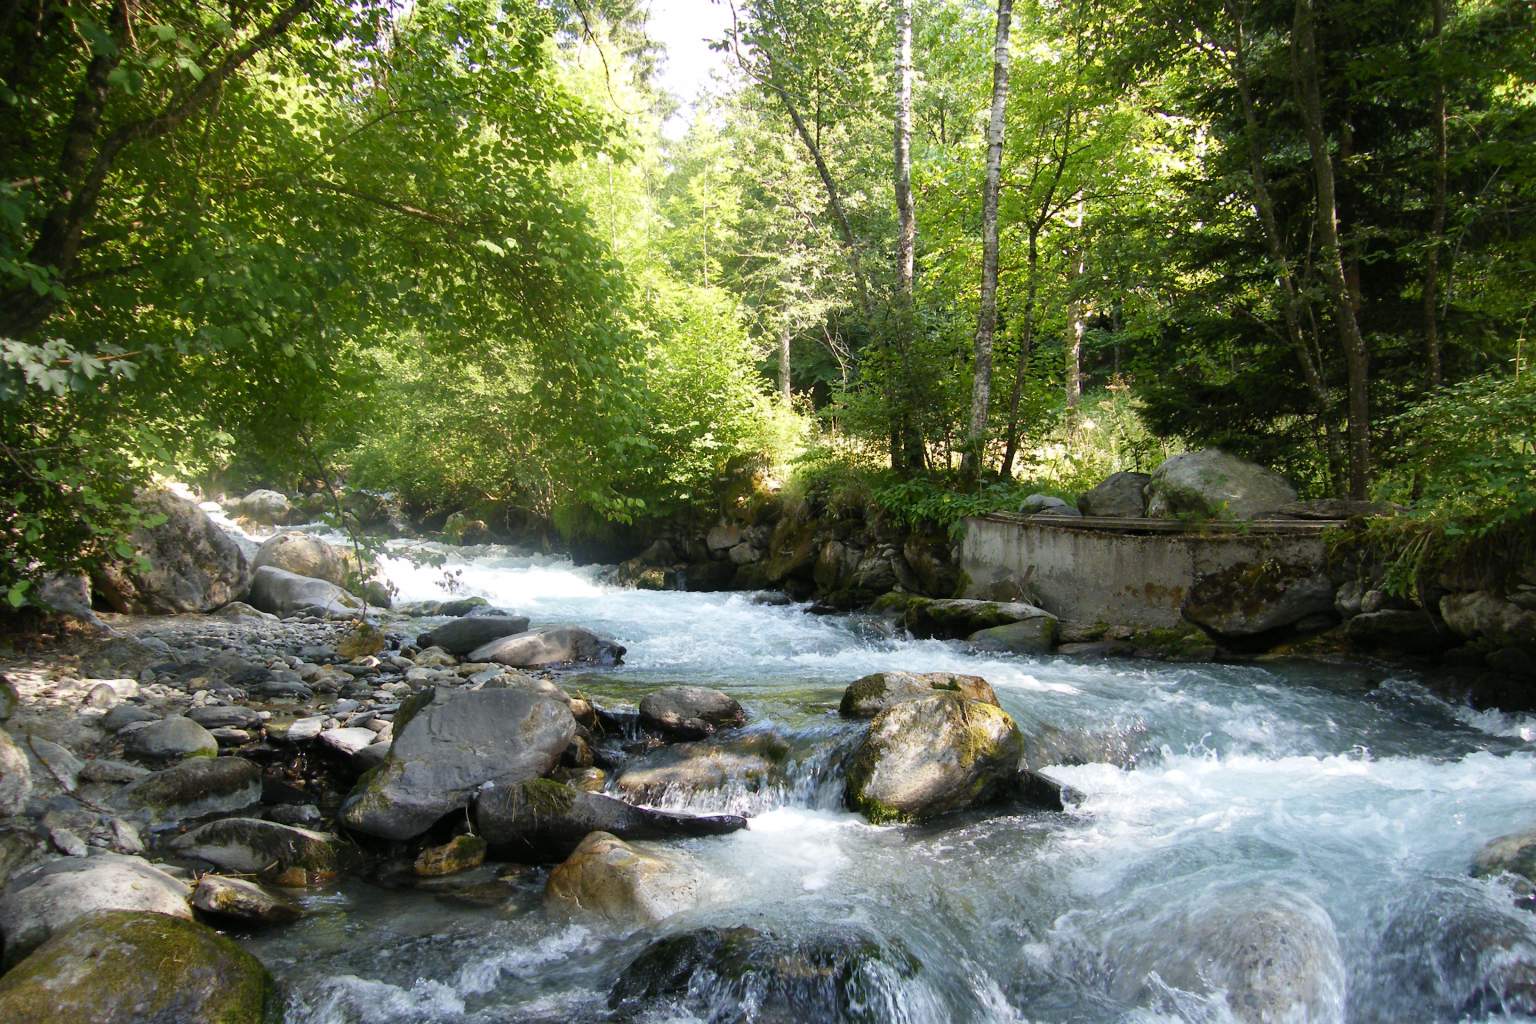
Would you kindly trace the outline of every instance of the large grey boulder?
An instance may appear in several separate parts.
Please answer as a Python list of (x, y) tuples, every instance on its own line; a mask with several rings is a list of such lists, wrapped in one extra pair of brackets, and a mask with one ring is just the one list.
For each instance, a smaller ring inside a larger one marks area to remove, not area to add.
[(1171, 457), (1157, 467), (1146, 486), (1147, 516), (1154, 518), (1181, 518), (1247, 520), (1266, 517), (1297, 498), (1296, 490), (1283, 477), (1268, 468), (1251, 463), (1216, 449), (1207, 449)]
[(1112, 474), (1095, 487), (1078, 497), (1078, 508), (1084, 516), (1138, 518), (1145, 516), (1147, 503), (1145, 489), (1151, 478), (1150, 474), (1135, 472), (1118, 472)]
[(285, 618), (297, 615), (316, 615), (327, 618), (357, 618), (363, 614), (363, 602), (330, 581), (298, 575), (272, 566), (264, 566), (254, 572), (247, 599), (249, 603), (259, 609)]
[(198, 506), (167, 491), (143, 491), (134, 499), (142, 515), (160, 519), (159, 525), (138, 527), (127, 538), (147, 568), (135, 561), (114, 562), (98, 570), (93, 578), (94, 591), (117, 611), (134, 614), (174, 614), (192, 612), (209, 612), (239, 597), (249, 578), (249, 567), (239, 547), (225, 531), (212, 522)]
[(1519, 877), (1529, 884), (1536, 884), (1536, 827), (1497, 838), (1487, 843), (1474, 858), (1472, 873), (1477, 877), (1486, 877), (1509, 874)]
[(348, 581), (348, 559), (342, 550), (322, 539), (311, 534), (293, 531), (276, 534), (262, 542), (253, 563), (253, 570), (269, 566), (298, 575), (326, 581), (344, 587)]
[(0, 895), (0, 933), (4, 939), (5, 963), (13, 964), (52, 935), (84, 916), (106, 910), (140, 910), (190, 919), (187, 885), (139, 857), (102, 854), (86, 858), (69, 858), (51, 861), (15, 877)]
[(905, 625), (916, 637), (954, 639), (968, 637), (982, 630), (1032, 619), (1051, 617), (1050, 613), (1034, 605), (1018, 601), (1005, 602), (969, 599), (952, 599), (932, 600), (919, 599), (909, 602), (905, 616)]
[(523, 616), (476, 615), (455, 619), (420, 635), (417, 642), (423, 649), (436, 646), (453, 655), (462, 656), (504, 637), (527, 632), (529, 619)]
[(876, 672), (860, 678), (846, 688), (838, 711), (844, 717), (865, 719), (872, 718), (896, 703), (932, 696), (938, 693), (957, 693), (969, 699), (997, 705), (998, 701), (995, 691), (986, 680), (978, 676), (943, 672), (915, 673), (900, 671)]
[(471, 651), (467, 659), (474, 662), (495, 662), (515, 668), (545, 667), (572, 664), (616, 665), (622, 661), (625, 647), (581, 627), (573, 626), (546, 626), (491, 641)]
[(869, 732), (855, 752), (847, 774), (845, 796), (847, 805), (875, 822), (914, 821), (982, 804), (1007, 794), (1015, 783), (1024, 749), (1023, 738), (1011, 717), (997, 705), (969, 699), (959, 694), (941, 694), (891, 705), (872, 720)]
[(231, 504), (231, 510), (237, 515), (253, 522), (265, 525), (278, 525), (288, 522), (294, 513), (293, 505), (285, 494), (269, 489), (256, 489)]
[(745, 712), (735, 699), (720, 691), (698, 686), (674, 685), (646, 693), (639, 705), (640, 722), (647, 728), (676, 739), (702, 739), (720, 729), (739, 727), (746, 722)]
[(1238, 565), (1200, 577), (1187, 594), (1181, 609), (1183, 617), (1215, 638), (1237, 640), (1264, 635), (1293, 625), (1313, 615), (1334, 616), (1335, 587), (1321, 566), (1267, 561)]
[(487, 784), (509, 785), (541, 777), (554, 767), (576, 733), (576, 724), (567, 703), (523, 689), (464, 691), (438, 687), (418, 697), (401, 709), (394, 721), (394, 741), (382, 765), (368, 772), (348, 796), (338, 816), (346, 828), (387, 839), (409, 839), (421, 834), (446, 814), (467, 807), (476, 791)]
[(296, 869), (321, 877), (337, 874), (351, 859), (352, 849), (335, 835), (255, 818), (223, 818), (202, 826), (173, 840), (170, 846), (179, 856), (207, 861), (222, 870), (246, 874), (279, 874)]
[(4, 729), (0, 729), (0, 819), (21, 813), (32, 791), (32, 784), (30, 764), (25, 752), (9, 735)]
[(212, 814), (232, 814), (258, 803), (262, 793), (262, 772), (255, 763), (238, 757), (199, 757), (186, 760), (166, 769), (148, 774), (127, 785), (112, 797), (113, 806), (125, 811), (146, 814), (156, 826), (167, 827), (181, 820)]
[(571, 855), (586, 835), (600, 830), (626, 840), (678, 838), (726, 834), (747, 827), (747, 819), (735, 815), (697, 816), (641, 808), (602, 794), (582, 791), (550, 780), (538, 779), (522, 783), (492, 786), (482, 791), (475, 802), (475, 817), (478, 833), (501, 855), (529, 863), (555, 863)]
[(73, 923), (0, 978), (0, 1019), (10, 1024), (205, 1024), (268, 1024), (282, 1016), (282, 1002), (272, 978), (261, 962), (233, 941), (196, 922), (162, 914), (124, 910), (93, 915)]
[(696, 873), (673, 856), (637, 849), (615, 836), (599, 831), (588, 834), (568, 858), (551, 871), (546, 887), (545, 904), (554, 912), (595, 917), (623, 925), (651, 924), (691, 908), (700, 902), (700, 881)]

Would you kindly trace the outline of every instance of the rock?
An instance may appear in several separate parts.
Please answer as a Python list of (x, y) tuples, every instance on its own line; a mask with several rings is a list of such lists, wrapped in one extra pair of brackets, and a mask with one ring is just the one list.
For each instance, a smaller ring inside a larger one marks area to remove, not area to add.
[(746, 819), (735, 815), (695, 816), (637, 807), (605, 795), (578, 790), (550, 780), (538, 779), (521, 783), (494, 785), (478, 795), (475, 811), (476, 829), (500, 855), (532, 863), (551, 863), (571, 855), (583, 838), (596, 831), (628, 839), (659, 839), (727, 834), (747, 826)]
[(1503, 836), (1488, 842), (1478, 853), (1473, 861), (1472, 874), (1477, 877), (1486, 877), (1504, 874), (1514, 875), (1530, 883), (1536, 883), (1536, 828)]
[(387, 638), (381, 629), (371, 623), (360, 622), (336, 643), (337, 656), (349, 661), (355, 661), (382, 653), (387, 645)]
[(204, 727), (186, 717), (172, 716), (136, 729), (125, 741), (125, 748), (132, 755), (151, 760), (168, 760), (186, 757), (212, 757), (218, 754), (218, 742)]
[(15, 713), (20, 703), (19, 695), (13, 683), (5, 675), (0, 675), (0, 723), (9, 720)]
[(82, 574), (57, 573), (44, 576), (35, 596), (36, 604), (57, 614), (73, 617), (101, 631), (111, 632), (110, 628), (101, 621), (92, 608), (92, 596), (90, 579)]
[(326, 729), (317, 735), (319, 742), (345, 756), (352, 757), (364, 749), (374, 744), (378, 737), (372, 730), (361, 727)]
[(1440, 612), (1447, 626), (1461, 637), (1484, 639), (1501, 646), (1536, 648), (1536, 611), (1527, 610), (1489, 591), (1474, 591), (1467, 593), (1455, 593), (1447, 595), (1440, 600)]
[(264, 566), (254, 572), (247, 600), (259, 609), (285, 618), (298, 615), (315, 615), (325, 618), (357, 618), (364, 608), (361, 601), (338, 586), (327, 581), (303, 576), (270, 566)]
[(190, 900), (194, 908), (215, 917), (245, 924), (268, 925), (286, 924), (298, 920), (303, 912), (295, 905), (258, 884), (247, 880), (205, 873), (199, 880)]
[(237, 621), (247, 620), (268, 622), (277, 621), (278, 617), (270, 613), (261, 611), (242, 601), (233, 601), (217, 609), (213, 614), (220, 617)]
[(1116, 472), (1078, 498), (1078, 508), (1084, 516), (1130, 518), (1139, 518), (1145, 516), (1147, 503), (1144, 491), (1152, 476), (1138, 472)]
[(475, 868), (484, 862), (487, 849), (487, 840), (475, 835), (458, 835), (445, 844), (424, 849), (417, 857), (412, 868), (416, 875), (424, 877), (446, 876)]
[(722, 522), (711, 528), (706, 536), (706, 546), (711, 553), (724, 553), (742, 542), (743, 536), (741, 527), (735, 523)]
[(487, 783), (513, 784), (540, 777), (552, 769), (576, 733), (576, 723), (565, 703), (518, 689), (466, 691), (435, 687), (401, 708), (394, 721), (394, 739), (384, 763), (363, 777), (341, 807), (340, 820), (350, 829), (388, 839), (409, 839), (421, 834), (446, 814), (467, 806), (476, 790)]
[(957, 693), (969, 699), (997, 705), (998, 701), (995, 691), (986, 680), (978, 676), (942, 672), (916, 673), (891, 671), (875, 673), (861, 678), (848, 686), (839, 705), (839, 714), (849, 718), (872, 718), (885, 709), (899, 702), (931, 696), (937, 693)]
[(641, 760), (627, 764), (615, 783), (626, 798), (649, 804), (729, 787), (753, 791), (782, 776), (783, 764), (789, 752), (789, 744), (773, 733), (759, 732), (733, 735), (724, 739), (674, 744), (658, 749)]
[(232, 814), (258, 803), (262, 794), (262, 772), (256, 764), (239, 757), (189, 758), (167, 769), (148, 774), (120, 790), (112, 799), (112, 805), (120, 809), (146, 813), (155, 826), (167, 827), (181, 820), (215, 814)]
[(320, 877), (333, 876), (351, 860), (351, 850), (335, 835), (253, 818), (224, 818), (202, 826), (172, 841), (170, 846), (179, 856), (207, 861), (222, 870), (245, 874), (278, 875), (296, 868)]
[(620, 664), (625, 650), (623, 646), (577, 626), (546, 626), (491, 641), (469, 653), (468, 660), (475, 662), (494, 662), (516, 668), (545, 667), (581, 663), (607, 666)]
[(324, 729), (325, 717), (316, 715), (304, 717), (288, 722), (269, 722), (267, 727), (269, 736), (276, 741), (295, 745), (315, 741)]
[(417, 645), (423, 648), (437, 647), (452, 655), (463, 656), (498, 639), (527, 632), (529, 621), (525, 616), (474, 616), (455, 619), (418, 636)]
[(162, 518), (158, 525), (138, 527), (127, 538), (147, 568), (135, 561), (115, 562), (100, 568), (93, 578), (95, 592), (116, 611), (132, 614), (172, 614), (210, 611), (239, 597), (249, 578), (249, 567), (237, 544), (197, 506), (167, 491), (144, 491), (134, 499), (142, 515)]
[[(123, 761), (108, 759), (91, 759), (83, 764), (80, 774), (81, 781), (124, 784), (136, 781), (150, 774), (150, 770), (142, 766)], [(198, 759), (187, 763), (201, 764), (206, 763), (205, 759)]]
[(987, 802), (1004, 794), (1017, 774), (1023, 752), (1023, 738), (1011, 717), (996, 705), (968, 699), (960, 694), (941, 694), (895, 704), (878, 714), (854, 755), (848, 771), (845, 794), (846, 805), (877, 823), (920, 820)]
[(1296, 491), (1283, 477), (1271, 470), (1235, 457), (1216, 449), (1206, 449), (1171, 457), (1155, 469), (1146, 487), (1147, 515), (1154, 518), (1190, 517), (1204, 519), (1248, 520), (1261, 518), (1296, 500)]
[(14, 742), (4, 729), (0, 729), (0, 818), (10, 817), (21, 813), (32, 791), (31, 769), (28, 757), (22, 748)]
[(443, 530), (444, 537), (449, 543), (463, 545), (472, 545), (488, 543), (492, 540), (489, 526), (482, 520), (474, 517), (468, 513), (460, 511), (449, 514), (445, 520)]
[(1054, 615), (1045, 612), (1039, 616), (981, 630), (970, 635), (967, 640), (980, 650), (1022, 654), (1050, 653), (1054, 649), (1057, 620)]
[(1216, 639), (1239, 640), (1263, 636), (1291, 626), (1311, 615), (1334, 613), (1334, 585), (1319, 566), (1267, 561), (1237, 565), (1199, 577), (1186, 596), (1181, 608), (1182, 616)]
[(145, 670), (177, 660), (176, 655), (165, 642), (156, 638), (113, 637), (95, 645), (81, 656), (80, 673), (87, 677), (137, 676)]
[(118, 733), (128, 726), (138, 723), (159, 721), (159, 716), (148, 709), (141, 706), (129, 704), (120, 704), (109, 711), (102, 718), (101, 723), (109, 733)]
[[(870, 1024), (895, 1018), (888, 1010), (903, 1005), (898, 986), (917, 976), (920, 962), (900, 946), (885, 944), (856, 925), (831, 926), (810, 936), (789, 938), (751, 928), (704, 928), (654, 940), (625, 968), (609, 994), (609, 1007), (619, 1013), (619, 1019), (677, 1018), (679, 1010), (687, 1011), (687, 1019), (732, 1022), (754, 1020), (788, 1022), (858, 1022)], [(773, 1008), (773, 1015), (748, 1016), (746, 1007)]]
[(15, 877), (0, 896), (0, 933), (4, 939), (5, 963), (12, 964), (59, 931), (83, 917), (103, 910), (138, 910), (190, 919), (186, 885), (139, 857), (100, 853), (94, 857), (54, 860)]
[(11, 1024), (194, 1024), (266, 1024), (281, 1017), (282, 1005), (271, 976), (258, 960), (228, 939), (195, 922), (153, 913), (118, 911), (86, 918), (59, 933), (0, 979), (0, 1018)]
[(1385, 650), (1398, 653), (1427, 654), (1441, 650), (1450, 645), (1450, 639), (1443, 634), (1429, 614), (1421, 610), (1385, 610), (1355, 615), (1347, 621), (1344, 631), (1349, 643), (1362, 648)]
[(40, 780), (51, 788), (55, 786), (67, 793), (73, 793), (78, 787), (80, 773), (84, 765), (71, 751), (59, 744), (36, 735), (27, 735), (23, 744), (31, 756), (34, 788)]
[(258, 489), (249, 493), (234, 503), (234, 514), (263, 525), (279, 525), (288, 521), (293, 513), (293, 507), (286, 495), (276, 491), (267, 489)]
[(700, 898), (699, 878), (678, 861), (634, 848), (617, 837), (600, 831), (588, 834), (567, 859), (550, 871), (544, 901), (552, 910), (599, 917), (621, 925), (651, 924), (696, 906)]
[(453, 617), (476, 615), (480, 613), (493, 611), (488, 600), (480, 596), (471, 596), (462, 598), (453, 599), (439, 603), (436, 614)]
[(253, 709), (238, 705), (207, 705), (200, 707), (193, 707), (187, 713), (188, 718), (207, 729), (230, 728), (253, 730), (261, 727), (263, 720), (260, 713)]
[(948, 597), (956, 592), (960, 577), (953, 553), (953, 545), (946, 534), (941, 531), (914, 532), (905, 537), (901, 550), (902, 557), (915, 579), (916, 588), (920, 593), (936, 597)]
[(713, 734), (717, 729), (738, 727), (746, 723), (746, 715), (740, 704), (726, 693), (702, 687), (678, 685), (661, 688), (646, 694), (638, 705), (642, 726), (671, 737), (681, 739), (699, 739)]
[(1063, 514), (1072, 508), (1067, 501), (1058, 497), (1036, 493), (1027, 496), (1016, 510), (1023, 515), (1052, 514)]
[(1390, 515), (1399, 508), (1387, 503), (1363, 500), (1325, 498), (1292, 501), (1275, 508), (1272, 514), (1278, 518), (1320, 521), (1341, 521), (1381, 515)]
[(906, 627), (916, 636), (923, 638), (958, 639), (994, 627), (1049, 616), (1049, 612), (1025, 602), (1002, 602), (966, 599), (951, 599), (935, 600), (915, 599), (908, 604), (905, 620)]
[(347, 555), (343, 550), (312, 534), (290, 531), (274, 535), (262, 543), (252, 564), (253, 570), (269, 566), (300, 576), (323, 580), (345, 589), (348, 582), (349, 567)]

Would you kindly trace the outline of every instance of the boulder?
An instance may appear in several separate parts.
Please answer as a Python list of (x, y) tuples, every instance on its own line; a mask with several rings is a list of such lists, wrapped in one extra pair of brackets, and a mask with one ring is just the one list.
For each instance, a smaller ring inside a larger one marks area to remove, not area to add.
[(625, 839), (661, 839), (725, 834), (746, 827), (746, 819), (734, 815), (698, 816), (660, 811), (637, 807), (605, 795), (578, 790), (549, 780), (537, 779), (521, 783), (497, 785), (484, 790), (476, 800), (475, 817), (477, 830), (498, 854), (531, 863), (551, 863), (569, 856), (589, 833), (603, 832)]
[(997, 705), (998, 701), (995, 691), (986, 680), (978, 676), (942, 672), (918, 673), (890, 671), (876, 673), (860, 678), (846, 688), (838, 712), (844, 717), (865, 719), (874, 717), (882, 711), (899, 702), (923, 698), (939, 693), (957, 693), (969, 699)]
[(450, 544), (467, 545), (475, 545), (489, 543), (492, 539), (491, 530), (484, 520), (475, 517), (470, 513), (459, 511), (448, 515), (445, 520), (443, 530), (444, 537)]
[(484, 862), (488, 845), (485, 839), (478, 836), (461, 834), (444, 844), (422, 850), (415, 860), (413, 866), (414, 874), (423, 877), (439, 877), (473, 869)]
[(205, 873), (199, 880), (192, 894), (191, 903), (194, 908), (219, 920), (249, 925), (273, 925), (290, 923), (299, 919), (303, 913), (297, 906), (260, 885), (248, 880)]
[(710, 553), (723, 554), (743, 541), (743, 533), (741, 527), (735, 523), (722, 522), (711, 528), (708, 532), (705, 543)]
[(1029, 495), (1022, 501), (1017, 510), (1020, 514), (1028, 516), (1041, 514), (1062, 515), (1080, 515), (1067, 501), (1061, 498), (1040, 493), (1035, 493)]
[(614, 835), (596, 830), (585, 837), (567, 859), (551, 870), (545, 892), (545, 904), (553, 911), (601, 918), (620, 925), (642, 925), (654, 923), (695, 906), (700, 900), (700, 883), (696, 875), (676, 859), (636, 849)]
[(147, 708), (134, 704), (119, 704), (102, 716), (100, 725), (110, 733), (115, 734), (124, 730), (130, 725), (143, 722), (154, 722), (159, 720), (159, 716)]
[(188, 718), (180, 716), (172, 716), (135, 729), (126, 739), (125, 748), (128, 753), (149, 760), (172, 760), (188, 757), (215, 757), (219, 751), (217, 741), (207, 729)]
[(1041, 615), (1011, 623), (979, 630), (969, 635), (966, 639), (979, 650), (1019, 654), (1032, 654), (1049, 653), (1054, 649), (1057, 624), (1058, 620), (1048, 612)]
[(5, 963), (13, 964), (57, 932), (85, 916), (107, 910), (138, 910), (190, 919), (186, 885), (138, 856), (101, 854), (87, 858), (68, 858), (49, 862), (16, 876), (0, 895), (0, 933), (4, 939)]
[(287, 496), (277, 491), (257, 488), (232, 504), (236, 515), (262, 525), (278, 525), (288, 522), (294, 511), (293, 507)]
[(1011, 717), (998, 706), (950, 692), (894, 704), (873, 718), (868, 733), (857, 749), (847, 772), (845, 803), (876, 823), (919, 820), (981, 804), (1006, 795), (1017, 775), (1023, 753), (1023, 738)]
[(250, 569), (240, 548), (226, 532), (211, 521), (198, 506), (167, 491), (143, 491), (135, 499), (140, 513), (159, 525), (137, 527), (128, 537), (137, 559), (111, 563), (98, 570), (93, 579), (95, 593), (116, 611), (132, 614), (169, 614), (209, 612), (241, 596), (249, 579)]
[(1078, 497), (1078, 508), (1084, 516), (1131, 518), (1145, 517), (1147, 502), (1145, 490), (1152, 477), (1148, 474), (1137, 472), (1116, 472), (1095, 487)]
[(148, 774), (127, 785), (112, 798), (112, 806), (124, 811), (144, 813), (157, 827), (167, 827), (181, 820), (213, 814), (233, 814), (259, 802), (262, 794), (262, 772), (255, 763), (238, 757), (200, 757), (189, 759), (166, 769)]
[(110, 628), (101, 621), (92, 608), (91, 583), (89, 577), (83, 574), (56, 573), (44, 576), (35, 596), (35, 602), (42, 607), (58, 614), (73, 617), (101, 631), (111, 632)]
[(644, 727), (676, 739), (699, 739), (713, 734), (716, 730), (737, 727), (745, 724), (746, 716), (741, 706), (735, 699), (720, 691), (698, 686), (677, 685), (664, 687), (646, 694), (639, 704), (640, 721)]
[(576, 733), (576, 723), (566, 703), (520, 689), (465, 691), (437, 687), (413, 699), (395, 715), (393, 743), (382, 765), (364, 775), (343, 804), (339, 818), (350, 829), (388, 839), (408, 839), (422, 834), (444, 815), (467, 806), (476, 790), (487, 784), (513, 784), (541, 777), (553, 768)]
[(504, 637), (523, 633), (528, 630), (529, 618), (522, 616), (492, 616), (487, 615), (457, 618), (420, 635), (416, 643), (423, 649), (436, 646), (455, 656), (462, 656)]
[(1278, 473), (1215, 449), (1206, 449), (1172, 457), (1157, 467), (1146, 486), (1147, 516), (1154, 518), (1182, 518), (1240, 520), (1258, 519), (1270, 515), (1297, 498), (1296, 490)]
[(245, 874), (278, 875), (296, 868), (316, 876), (327, 877), (335, 874), (351, 860), (352, 850), (335, 835), (253, 818), (224, 818), (202, 826), (173, 840), (170, 845), (177, 855), (209, 862), (221, 870)]
[(959, 639), (989, 628), (1042, 617), (1050, 617), (1050, 613), (1034, 605), (1019, 601), (1005, 602), (968, 599), (953, 599), (931, 600), (918, 599), (909, 602), (905, 616), (906, 627), (919, 638)]
[(221, 607), (212, 613), (219, 617), (236, 621), (269, 622), (277, 621), (278, 617), (270, 613), (261, 611), (242, 601), (233, 601)]
[(628, 763), (615, 783), (623, 796), (636, 801), (651, 804), (727, 788), (754, 791), (782, 776), (789, 745), (777, 735), (767, 732), (753, 732), (720, 739), (674, 744), (660, 748), (640, 760)]
[(1237, 640), (1263, 636), (1294, 625), (1312, 615), (1334, 615), (1335, 588), (1321, 566), (1267, 561), (1236, 565), (1199, 577), (1186, 596), (1181, 608), (1183, 617), (1216, 639)]
[(1496, 644), (1536, 649), (1536, 611), (1526, 609), (1490, 591), (1447, 594), (1440, 602), (1440, 612), (1447, 626), (1460, 636), (1470, 639), (1484, 639)]
[(625, 1019), (675, 1018), (680, 1007), (688, 1012), (688, 1019), (731, 1022), (748, 1020), (744, 1007), (774, 1008), (774, 1014), (759, 1019), (786, 1022), (836, 1021), (869, 1024), (894, 1018), (889, 1008), (906, 1005), (897, 987), (918, 975), (920, 963), (899, 945), (884, 943), (856, 925), (839, 925), (805, 936), (788, 937), (747, 927), (699, 929), (654, 940), (626, 967), (609, 993), (609, 1006)]
[(936, 597), (947, 597), (955, 593), (960, 579), (959, 571), (954, 561), (953, 546), (947, 535), (940, 531), (911, 532), (902, 543), (902, 557), (913, 576), (916, 587), (920, 593)]
[(168, 1024), (268, 1024), (282, 1015), (282, 1002), (271, 977), (261, 962), (229, 939), (196, 922), (154, 913), (120, 911), (91, 916), (60, 932), (0, 979), (0, 1019), (10, 1024)]
[(328, 581), (336, 586), (345, 587), (348, 581), (348, 558), (343, 550), (312, 534), (294, 531), (277, 533), (262, 543), (252, 564), (253, 571), (268, 566), (301, 576)]
[(1474, 877), (1485, 877), (1508, 874), (1518, 877), (1528, 883), (1536, 884), (1536, 828), (1499, 837), (1489, 842), (1479, 851), (1474, 860), (1472, 870)]
[(336, 642), (337, 656), (350, 662), (382, 654), (387, 646), (388, 640), (383, 631), (377, 626), (365, 621), (358, 623)]
[(365, 727), (348, 727), (324, 730), (318, 734), (317, 739), (321, 744), (345, 757), (353, 757), (364, 749), (373, 745), (378, 739), (378, 734)]
[(516, 668), (545, 667), (573, 664), (616, 665), (621, 663), (625, 648), (586, 629), (574, 626), (546, 626), (491, 641), (471, 651), (467, 659), (473, 662), (494, 662)]
[(363, 602), (336, 585), (325, 580), (302, 576), (271, 566), (264, 566), (254, 572), (247, 599), (253, 606), (284, 618), (297, 615), (315, 615), (326, 618), (357, 618), (363, 613)]
[(20, 814), (32, 792), (32, 784), (30, 764), (25, 752), (9, 735), (4, 729), (0, 729), (0, 819)]
[(1389, 609), (1355, 615), (1347, 620), (1344, 630), (1346, 639), (1354, 646), (1372, 650), (1382, 650), (1395, 653), (1428, 654), (1441, 650), (1450, 645), (1452, 638), (1446, 636), (1429, 614), (1421, 609), (1405, 610)]

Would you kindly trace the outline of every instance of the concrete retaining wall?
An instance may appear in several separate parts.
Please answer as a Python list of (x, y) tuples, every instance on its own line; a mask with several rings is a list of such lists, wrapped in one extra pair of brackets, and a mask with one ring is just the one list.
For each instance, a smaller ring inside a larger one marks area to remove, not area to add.
[(1159, 628), (1181, 624), (1180, 608), (1189, 590), (1201, 576), (1239, 565), (1257, 565), (1269, 560), (1324, 568), (1326, 560), (1325, 531), (1338, 523), (1280, 520), (1233, 524), (1188, 524), (1166, 520), (1036, 517), (1000, 513), (967, 520), (967, 531), (961, 549), (961, 567), (967, 577), (966, 596), (998, 599), (1019, 595), (1067, 621)]

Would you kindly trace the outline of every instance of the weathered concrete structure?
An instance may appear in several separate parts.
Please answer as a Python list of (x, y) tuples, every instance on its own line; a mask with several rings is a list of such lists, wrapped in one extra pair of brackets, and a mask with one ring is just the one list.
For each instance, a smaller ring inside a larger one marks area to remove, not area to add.
[(1285, 567), (1292, 575), (1300, 566), (1326, 572), (1325, 532), (1341, 523), (1291, 520), (1191, 523), (1171, 520), (1088, 517), (1032, 516), (997, 513), (970, 519), (960, 553), (967, 597), (1027, 600), (1068, 621), (1162, 628), (1180, 625), (1183, 602), (1198, 580), (1237, 567), (1249, 567), (1262, 575), (1266, 566)]

